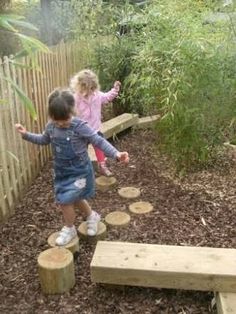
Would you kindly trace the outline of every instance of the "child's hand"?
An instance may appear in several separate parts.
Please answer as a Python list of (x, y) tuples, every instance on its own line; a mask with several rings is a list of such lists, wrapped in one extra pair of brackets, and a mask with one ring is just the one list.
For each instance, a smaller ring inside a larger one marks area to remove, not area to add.
[(119, 152), (117, 155), (118, 162), (119, 161), (123, 163), (128, 163), (129, 161), (129, 154), (126, 152)]
[(115, 89), (119, 91), (121, 86), (121, 82), (119, 81), (115, 81), (114, 86)]
[(27, 132), (25, 128), (20, 124), (15, 124), (15, 127), (18, 132), (23, 135), (24, 134)]

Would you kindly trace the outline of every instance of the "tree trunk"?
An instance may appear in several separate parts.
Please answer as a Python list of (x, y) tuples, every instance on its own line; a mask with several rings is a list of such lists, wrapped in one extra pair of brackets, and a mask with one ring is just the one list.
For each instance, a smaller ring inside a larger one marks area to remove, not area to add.
[(41, 5), (41, 14), (42, 18), (41, 35), (41, 39), (49, 45), (49, 46), (52, 45), (53, 41), (52, 27), (51, 23), (52, 17), (51, 6), (52, 0), (42, 0), (40, 1)]

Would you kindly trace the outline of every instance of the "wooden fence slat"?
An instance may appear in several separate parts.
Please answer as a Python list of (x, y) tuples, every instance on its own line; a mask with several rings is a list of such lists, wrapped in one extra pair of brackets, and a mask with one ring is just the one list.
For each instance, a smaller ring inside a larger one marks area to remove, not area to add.
[[(32, 174), (30, 160), (30, 149), (29, 144), (25, 141), (21, 141), (22, 148), (24, 152), (23, 157), (22, 165), (24, 168), (24, 175), (26, 179), (25, 188), (29, 185), (32, 179)], [(28, 113), (24, 108), (22, 103), (19, 103), (19, 120), (18, 122), (22, 124), (27, 128), (27, 122), (29, 114)], [(26, 75), (26, 70), (21, 68), (20, 70), (18, 67), (18, 84), (21, 89), (25, 91), (25, 87), (24, 82)], [(21, 63), (25, 64), (25, 58), (23, 58)]]
[[(25, 162), (25, 154), (23, 145), (23, 141), (18, 141), (17, 139), (17, 151), (19, 160), (19, 164), (18, 164), (20, 171), (19, 186), (20, 192), (21, 194), (24, 187), (25, 186), (27, 186), (27, 168)], [(20, 123), (21, 121), (21, 105), (17, 96), (16, 91), (14, 94), (15, 114), (15, 122)], [(19, 85), (20, 83), (19, 76), (19, 72), (14, 65), (11, 65), (12, 77), (12, 79), (14, 83)]]
[[(45, 128), (48, 119), (47, 106), (47, 102), (49, 90), (50, 90), (47, 85), (46, 76), (47, 71), (46, 62), (46, 57), (44, 54), (40, 53), (41, 61), (41, 65), (40, 63), (42, 73), (41, 71), (42, 90), (42, 105), (44, 120), (43, 118), (44, 126)], [(47, 160), (50, 156), (50, 150), (48, 145), (46, 148), (45, 146), (45, 153)]]
[[(3, 150), (3, 155), (6, 155), (7, 167), (5, 172), (9, 179), (9, 184), (8, 188), (10, 193), (12, 194), (12, 198), (13, 202), (16, 200), (17, 194), (17, 186), (15, 178), (16, 178), (15, 163), (15, 162), (12, 156), (9, 152), (11, 152), (13, 147), (12, 144), (12, 137), (10, 133), (10, 130), (12, 130), (12, 124), (10, 110), (10, 103), (11, 99), (9, 99), (9, 85), (6, 81), (2, 81), (2, 88), (4, 97), (6, 97), (8, 102), (6, 106), (7, 106), (7, 110), (2, 111), (2, 118), (3, 116), (2, 125), (3, 129), (2, 130), (2, 134), (3, 140), (5, 143)], [(6, 62), (8, 62), (8, 58), (4, 58), (3, 66), (1, 70), (1, 74), (5, 76), (6, 68)]]
[[(38, 70), (34, 68), (32, 70), (32, 84), (33, 88), (34, 100), (35, 107), (37, 114), (37, 133), (41, 133), (43, 128), (42, 123), (42, 115), (40, 99), (39, 94), (38, 74)], [(39, 163), (40, 169), (44, 164), (44, 162), (42, 154), (43, 146), (38, 146), (38, 152), (37, 156), (39, 159)]]
[(2, 181), (1, 181), (3, 186), (1, 189), (1, 199), (2, 211), (4, 212), (5, 209), (9, 211), (9, 215), (13, 204), (13, 198), (11, 192), (10, 182), (8, 174), (8, 165), (6, 152), (5, 143), (4, 127), (3, 120), (5, 116), (5, 112), (7, 109), (7, 104), (5, 103), (5, 98), (7, 102), (7, 100), (5, 96), (5, 93), (3, 85), (3, 79), (1, 79), (1, 75), (3, 74), (2, 64), (2, 60), (0, 58), (0, 91), (1, 99), (4, 100), (3, 104), (0, 107), (0, 114), (1, 118), (0, 131), (1, 136), (0, 137), (0, 157), (1, 177)]
[[(16, 106), (13, 89), (12, 89), (10, 84), (8, 83), (7, 85), (9, 102), (10, 114), (10, 124), (8, 130), (9, 133), (11, 137), (11, 142), (12, 154), (13, 152), (16, 157), (18, 153), (17, 136), (15, 128), (16, 118), (16, 113), (15, 106)], [(19, 162), (17, 162), (14, 158), (14, 172), (14, 176), (12, 179), (12, 185), (16, 201), (20, 196), (21, 194), (22, 184), (22, 179), (20, 171), (20, 167)], [(5, 67), (5, 72), (8, 78), (12, 80), (12, 81), (16, 81), (12, 74), (10, 70), (10, 59), (6, 58)]]
[(0, 172), (0, 197), (1, 201), (0, 206), (0, 221), (3, 220), (3, 222), (6, 218), (8, 214), (8, 212), (6, 200), (6, 195), (4, 193), (2, 179), (2, 169)]
[[(45, 83), (43, 77), (43, 57), (41, 52), (38, 52), (38, 56), (37, 59), (40, 69), (37, 76), (38, 86), (38, 93), (39, 109), (39, 113), (40, 117), (37, 118), (40, 119), (40, 132), (43, 132), (45, 127), (45, 118), (46, 120), (45, 113), (45, 106), (46, 108), (45, 99)], [(40, 152), (42, 155), (43, 164), (48, 158), (47, 153), (47, 147), (43, 147), (40, 147)]]
[[(32, 96), (32, 76), (31, 78), (32, 73), (31, 68), (30, 70), (31, 64), (30, 60), (26, 57), (25, 60), (25, 65), (30, 68), (25, 69), (24, 73), (23, 82), (24, 90), (28, 97), (33, 101), (34, 101), (33, 97)], [(36, 152), (36, 146), (29, 143), (27, 143), (27, 144), (29, 151), (29, 166), (30, 164), (32, 179), (36, 176), (37, 169), (37, 165), (35, 164)], [(26, 129), (30, 132), (34, 132), (34, 125), (31, 117), (28, 111), (25, 110), (26, 118), (25, 123)]]

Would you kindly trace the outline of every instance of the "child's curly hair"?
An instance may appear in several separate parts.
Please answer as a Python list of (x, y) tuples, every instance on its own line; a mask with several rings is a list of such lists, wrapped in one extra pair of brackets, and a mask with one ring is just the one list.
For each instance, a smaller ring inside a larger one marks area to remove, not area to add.
[(76, 74), (71, 80), (70, 85), (72, 91), (77, 92), (82, 95), (85, 96), (87, 96), (94, 92), (95, 90), (99, 90), (100, 88), (98, 78), (96, 74), (92, 71), (88, 69), (84, 69)]

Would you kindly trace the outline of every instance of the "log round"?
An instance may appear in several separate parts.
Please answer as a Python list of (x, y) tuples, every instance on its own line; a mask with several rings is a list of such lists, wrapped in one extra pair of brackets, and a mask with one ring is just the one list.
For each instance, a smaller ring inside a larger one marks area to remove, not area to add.
[(118, 190), (118, 194), (122, 197), (130, 199), (139, 197), (141, 193), (140, 190), (140, 189), (133, 187), (125, 187), (123, 188), (122, 188)]
[(58, 247), (54, 247), (56, 248), (51, 248), (44, 251), (39, 254), (38, 259), (38, 269), (40, 282), (43, 293), (48, 294), (59, 294), (67, 292), (74, 286), (75, 282), (75, 274), (73, 258), (73, 254), (68, 250), (64, 248)]
[(98, 231), (96, 235), (94, 236), (88, 236), (87, 231), (87, 226), (86, 222), (82, 222), (78, 228), (78, 233), (80, 238), (86, 240), (88, 242), (96, 242), (105, 238), (106, 236), (106, 225), (104, 223), (100, 222), (99, 221), (98, 227)]
[(148, 213), (153, 210), (153, 205), (148, 202), (141, 201), (139, 202), (135, 202), (129, 205), (129, 209), (132, 213), (139, 214), (144, 214)]
[[(63, 246), (63, 247), (69, 250), (74, 254), (74, 253), (79, 251), (79, 240), (78, 236), (74, 237), (67, 245)], [(57, 236), (58, 238), (59, 232), (55, 232), (49, 236), (48, 241), (47, 241), (50, 247), (57, 247), (56, 242), (55, 243)]]
[(121, 226), (119, 227), (126, 226), (130, 221), (130, 215), (124, 212), (120, 211), (116, 211), (112, 212), (107, 215), (106, 214), (105, 221), (106, 223), (111, 226)]
[(115, 177), (111, 177), (99, 176), (101, 177), (96, 178), (96, 186), (98, 190), (104, 192), (110, 189), (116, 185), (117, 181)]

